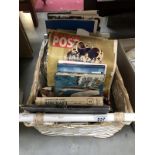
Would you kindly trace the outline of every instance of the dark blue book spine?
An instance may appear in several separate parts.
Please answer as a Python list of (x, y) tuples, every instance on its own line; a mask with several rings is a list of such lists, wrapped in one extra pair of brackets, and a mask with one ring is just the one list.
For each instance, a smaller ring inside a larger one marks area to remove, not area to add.
[(89, 32), (94, 32), (94, 29), (95, 21), (79, 20), (63, 20), (59, 19), (61, 20), (46, 20), (45, 22), (47, 30), (48, 29), (57, 29), (72, 30), (78, 30), (76, 29), (81, 28), (87, 30)]

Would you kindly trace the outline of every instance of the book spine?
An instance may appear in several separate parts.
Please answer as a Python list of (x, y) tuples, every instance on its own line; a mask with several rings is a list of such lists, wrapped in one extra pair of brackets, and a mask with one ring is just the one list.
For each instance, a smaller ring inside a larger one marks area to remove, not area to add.
[(77, 108), (71, 107), (73, 108), (60, 108), (50, 107), (34, 106), (24, 106), (23, 109), (30, 112), (46, 113), (61, 114), (105, 114), (109, 112), (110, 110), (110, 106), (105, 105), (102, 107), (90, 107), (92, 108), (88, 107), (90, 108), (84, 107), (86, 108), (80, 108), (82, 107), (79, 108), (75, 107)]
[(37, 97), (35, 101), (35, 104), (38, 105), (46, 105), (56, 107), (74, 106), (103, 106), (103, 97)]

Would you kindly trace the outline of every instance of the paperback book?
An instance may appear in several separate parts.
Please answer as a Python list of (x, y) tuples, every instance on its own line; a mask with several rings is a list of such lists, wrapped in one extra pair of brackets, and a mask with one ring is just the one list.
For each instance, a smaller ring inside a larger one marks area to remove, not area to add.
[(57, 72), (55, 78), (55, 96), (77, 96), (81, 97), (85, 96), (89, 97), (90, 96), (103, 96), (103, 87), (104, 75), (102, 74), (93, 74), (69, 73), (65, 73)]

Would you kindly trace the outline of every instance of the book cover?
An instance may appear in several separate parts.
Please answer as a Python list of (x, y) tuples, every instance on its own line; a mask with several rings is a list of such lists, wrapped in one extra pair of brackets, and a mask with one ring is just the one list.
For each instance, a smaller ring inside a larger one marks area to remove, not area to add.
[(81, 96), (79, 97), (85, 96), (89, 97), (90, 96), (103, 96), (103, 87), (104, 75), (102, 74), (80, 74), (74, 73), (76, 74), (68, 73), (62, 73), (58, 72), (60, 73), (56, 73), (55, 80), (55, 96)]

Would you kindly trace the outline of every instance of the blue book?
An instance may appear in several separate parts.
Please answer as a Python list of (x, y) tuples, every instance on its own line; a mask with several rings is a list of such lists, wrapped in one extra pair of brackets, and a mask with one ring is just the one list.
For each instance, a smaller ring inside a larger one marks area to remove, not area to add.
[(81, 97), (86, 96), (86, 97), (93, 96), (103, 96), (103, 89), (104, 75), (102, 74), (86, 74), (68, 73), (63, 73), (57, 72), (55, 78), (55, 96), (60, 96), (67, 97), (72, 96), (76, 97), (75, 96)]
[(52, 20), (46, 20), (45, 22), (47, 30), (48, 29), (59, 29), (68, 30), (72, 30), (76, 31), (79, 28), (87, 30), (89, 32), (95, 32), (97, 27), (95, 26), (97, 25), (95, 20), (87, 20), (75, 19), (77, 20), (73, 19), (58, 19), (54, 20), (54, 19)]
[(106, 73), (106, 65), (104, 64), (97, 64), (89, 63), (79, 62), (63, 61), (59, 61), (57, 66), (57, 70), (58, 72), (71, 73), (77, 73), (92, 74), (101, 74), (105, 75)]

